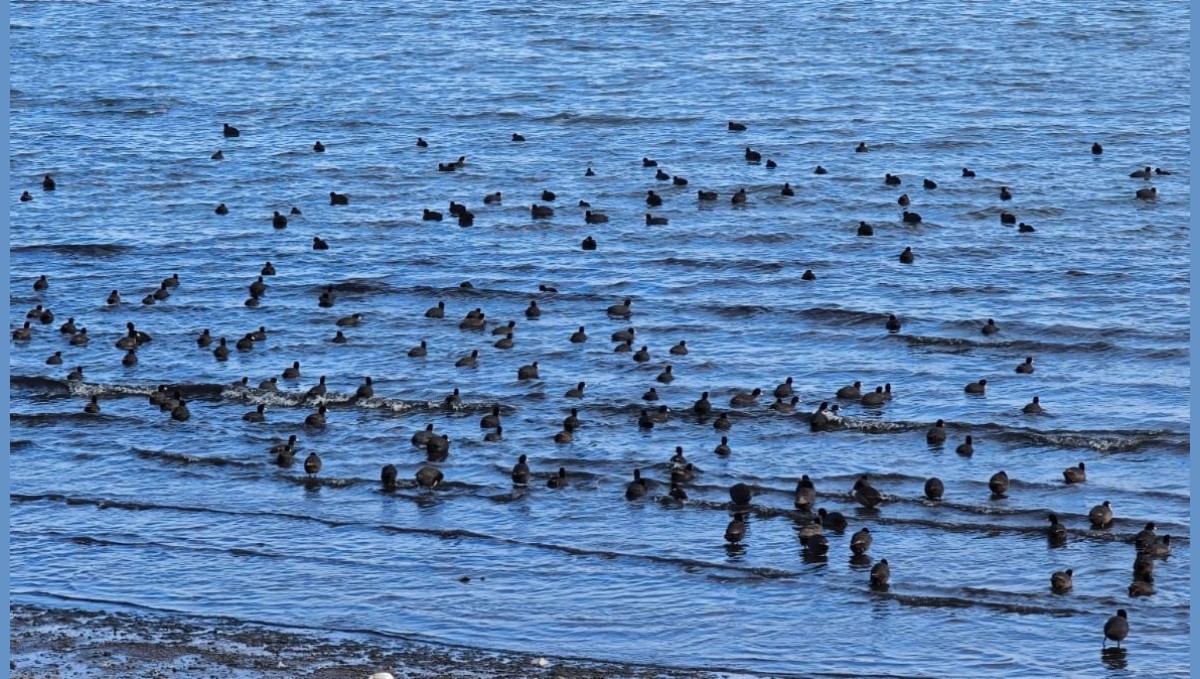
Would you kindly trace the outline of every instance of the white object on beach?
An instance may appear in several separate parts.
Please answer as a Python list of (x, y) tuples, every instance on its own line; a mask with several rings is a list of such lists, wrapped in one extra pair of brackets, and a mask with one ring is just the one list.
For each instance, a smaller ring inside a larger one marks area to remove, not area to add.
[(381, 672), (370, 675), (367, 679), (395, 679), (391, 673), (385, 672)]
[(549, 663), (547, 659), (543, 657), (538, 658), (533, 660), (531, 664), (542, 667), (546, 667)]

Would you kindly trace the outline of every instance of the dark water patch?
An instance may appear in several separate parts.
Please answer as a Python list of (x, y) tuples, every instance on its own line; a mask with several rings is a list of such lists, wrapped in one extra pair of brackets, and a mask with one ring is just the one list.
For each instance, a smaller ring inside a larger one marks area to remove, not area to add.
[(772, 234), (755, 234), (735, 237), (730, 241), (741, 244), (774, 244), (790, 242), (796, 240), (799, 236), (783, 233), (776, 233)]
[(945, 608), (971, 608), (976, 607), (1023, 615), (1047, 615), (1061, 617), (1076, 615), (1078, 611), (1072, 609), (1021, 604), (985, 601), (954, 597), (900, 594), (892, 592), (875, 592), (877, 596), (896, 601), (907, 606)]
[(881, 327), (888, 318), (888, 313), (865, 312), (853, 310), (821, 307), (815, 307), (798, 311), (797, 316), (804, 319), (820, 321), (839, 326), (861, 326), (868, 325)]

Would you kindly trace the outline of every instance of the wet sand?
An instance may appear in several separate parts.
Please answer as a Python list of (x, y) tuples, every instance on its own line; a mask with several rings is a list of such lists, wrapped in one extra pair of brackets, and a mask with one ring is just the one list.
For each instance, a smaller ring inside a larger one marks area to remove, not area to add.
[(397, 679), (408, 677), (555, 677), (575, 679), (608, 678), (744, 677), (749, 675), (673, 669), (589, 661), (548, 658), (544, 667), (534, 655), (505, 654), (380, 638), (333, 638), (320, 633), (227, 621), (187, 619), (154, 615), (81, 611), (16, 604), (10, 610), (12, 679), (86, 679), (106, 677), (237, 679), (310, 677), (316, 679), (366, 679), (376, 672), (389, 672)]

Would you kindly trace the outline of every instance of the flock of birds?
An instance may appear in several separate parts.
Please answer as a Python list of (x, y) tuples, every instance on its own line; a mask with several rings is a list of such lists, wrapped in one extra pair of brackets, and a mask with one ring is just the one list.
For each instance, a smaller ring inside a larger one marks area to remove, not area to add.
[[(841, 533), (848, 526), (844, 514), (816, 507), (815, 483), (805, 474), (796, 485), (794, 507), (812, 520), (800, 530), (800, 540), (807, 554), (820, 557), (830, 550), (825, 530)], [(893, 398), (891, 383), (864, 390), (860, 381), (840, 388), (807, 417), (812, 431), (836, 429), (842, 421), (840, 401), (877, 409)], [(1169, 556), (1171, 536), (1158, 536), (1153, 522), (1137, 534), (1130, 596), (1151, 596), (1155, 560)], [(446, 480), (436, 464), (448, 458), (451, 440), (429, 424), (412, 436), (412, 445), (424, 451), (428, 461), (413, 474), (420, 488), (435, 489)], [(734, 545), (745, 538), (753, 489), (740, 482), (730, 488), (732, 518), (725, 530), (724, 538)], [(663, 502), (684, 502), (696, 469), (678, 446), (671, 461), (669, 490)], [(161, 384), (149, 395), (149, 402), (180, 422), (192, 416), (179, 391)], [(115, 346), (124, 352), (121, 362), (126, 368), (138, 365), (138, 349), (153, 338), (130, 322)], [(653, 386), (642, 397), (648, 405), (639, 414), (637, 426), (646, 430), (669, 420), (673, 412), (667, 405), (652, 405), (661, 398)], [(653, 359), (648, 346), (634, 347), (637, 330), (631, 327), (611, 333), (616, 352), (631, 353), (633, 360), (642, 364)], [(35, 321), (48, 326), (56, 318), (49, 307), (40, 303), (28, 312), (23, 326), (12, 331), (12, 339), (20, 344), (32, 340)], [(790, 376), (774, 388), (769, 410), (794, 414), (800, 402)], [(295, 382), (301, 378), (301, 363), (296, 361), (279, 375), (253, 384), (245, 376), (233, 386), (276, 392), (279, 379)], [(325, 376), (305, 393), (319, 403), (316, 411), (305, 417), (305, 427), (325, 427), (327, 415)], [(245, 307), (257, 308), (269, 289), (265, 278), (276, 275), (274, 263), (267, 261), (249, 287)], [(855, 501), (871, 510), (886, 500), (865, 475), (857, 480), (850, 493)], [(1126, 610), (1119, 610), (1104, 624), (1105, 643), (1125, 641), (1129, 631)], [(210, 349), (216, 361), (228, 360), (231, 350), (226, 337), (215, 337), (205, 328), (196, 339), (197, 346)], [(850, 537), (851, 559), (868, 564), (873, 537), (865, 526)], [(178, 274), (172, 274), (140, 300), (147, 305), (167, 301), (182, 282)], [(294, 434), (268, 451), (280, 466), (293, 465), (299, 438)], [(500, 441), (503, 435), (500, 409), (497, 405), (479, 422), (487, 441)], [(71, 317), (59, 329), (70, 346), (87, 347), (91, 336)], [(579, 408), (572, 408), (552, 440), (560, 444), (570, 443), (581, 422)], [(624, 493), (627, 500), (637, 501), (650, 493), (651, 483), (635, 468)], [(553, 218), (555, 193), (546, 189), (530, 208), (532, 219)], [(1114, 518), (1109, 501), (1091, 508), (1088, 517), (1093, 529), (1109, 528)], [(888, 561), (883, 558), (870, 569), (869, 587), (887, 590), (891, 576)], [(480, 307), (467, 312), (458, 325), (465, 331), (486, 331), (489, 319)], [(511, 470), (512, 483), (524, 487), (534, 480), (527, 455), (522, 454)], [(261, 326), (235, 340), (233, 350), (250, 351), (267, 337), (267, 328)], [(512, 349), (516, 322), (493, 326), (496, 349)], [(764, 390), (758, 387), (731, 397), (731, 408), (755, 408)], [(473, 226), (475, 215), (468, 206), (450, 200), (448, 212), (460, 226)], [(655, 169), (655, 180), (687, 186), (687, 178), (666, 173), (654, 159), (642, 158), (642, 167)], [(360, 325), (364, 316), (356, 313), (338, 319), (334, 343), (348, 342), (343, 330)], [(705, 391), (690, 409), (702, 424), (712, 415), (715, 407)], [(1051, 574), (1052, 591), (1063, 594), (1073, 589), (1072, 569)], [(633, 300), (628, 298), (607, 308), (608, 318), (627, 320), (633, 316)], [(1050, 513), (1047, 534), (1051, 543), (1063, 544), (1068, 534), (1056, 515)], [(988, 481), (993, 498), (1007, 495), (1009, 475), (999, 470)], [(604, 224), (609, 218), (582, 199), (578, 203), (586, 224)], [(379, 474), (384, 491), (397, 490), (399, 470), (388, 463)], [(1081, 462), (1062, 471), (1066, 484), (1086, 483), (1086, 466)], [(926, 434), (927, 443), (941, 446), (948, 439), (944, 421), (939, 419)], [(926, 498), (934, 502), (941, 500), (945, 486), (939, 478), (929, 478), (923, 487)], [(905, 224), (919, 224), (922, 216), (908, 209), (912, 200), (904, 193), (897, 200)], [(323, 467), (319, 454), (310, 451), (302, 465), (311, 482)], [(561, 467), (544, 481), (549, 489), (569, 486), (569, 472)], [(999, 221), (1027, 233), (1036, 229), (1003, 210)], [(319, 295), (318, 306), (329, 309), (337, 302), (334, 286), (327, 286)], [(518, 380), (539, 380), (537, 360), (518, 369)], [(355, 400), (374, 397), (373, 379), (367, 376), (355, 392)], [(1146, 167), (1129, 176), (1145, 180), (1171, 173), (1166, 169)], [(441, 300), (423, 314), (430, 321), (444, 319), (448, 310)], [(479, 352), (476, 348), (456, 361), (456, 367), (472, 368), (478, 365)], [(465, 155), (438, 165), (439, 172), (453, 172), (466, 166)], [(733, 427), (727, 413), (719, 411), (711, 425), (723, 433)], [(984, 395), (989, 381), (982, 379), (965, 384), (965, 393)], [(587, 385), (582, 381), (564, 393), (566, 399), (583, 399)], [(267, 421), (264, 404), (242, 417), (252, 423)], [(38, 295), (47, 294), (51, 284), (43, 274), (31, 286)], [(648, 189), (645, 200), (648, 209), (663, 205), (663, 196)], [(955, 452), (966, 457), (974, 453), (972, 437), (967, 435)], [(274, 229), (287, 229), (288, 216), (277, 211), (270, 217)], [(330, 191), (329, 205), (349, 206), (350, 196)], [(583, 325), (566, 339), (572, 344), (590, 341)], [(1136, 189), (1135, 199), (1156, 200), (1156, 187)], [(750, 163), (762, 163), (762, 153), (746, 146), (743, 158)], [(728, 198), (733, 205), (747, 203), (747, 190), (741, 187)], [(655, 380), (668, 385), (674, 378), (671, 366), (666, 364)], [(1017, 374), (1033, 374), (1033, 356), (1014, 367)], [(1022, 410), (1032, 416), (1043, 412), (1037, 395)], [(406, 354), (415, 359), (428, 355), (424, 339)], [(721, 457), (733, 453), (724, 435), (713, 453)], [(527, 319), (538, 319), (542, 312), (535, 299), (524, 312)], [(75, 367), (66, 376), (71, 383), (85, 380), (84, 367)], [(697, 201), (718, 201), (717, 191), (699, 189)], [(88, 413), (101, 413), (99, 398), (93, 395), (83, 409)], [(984, 336), (1001, 332), (994, 319), (979, 327)], [(902, 321), (890, 314), (884, 330), (899, 333)], [(646, 225), (667, 225), (667, 218), (646, 212)], [(681, 340), (668, 351), (675, 356), (688, 354), (687, 341)], [(916, 256), (909, 246), (899, 254), (900, 263), (913, 264)], [(460, 401), (458, 388), (445, 398), (443, 405), (453, 409)], [(105, 302), (112, 307), (123, 303), (121, 293), (112, 289)], [(443, 221), (443, 213), (425, 208), (424, 221)], [(502, 194), (496, 191), (482, 198), (485, 205), (502, 203)], [(54, 178), (46, 174), (41, 184), (44, 192), (58, 189)], [(860, 221), (857, 236), (874, 236), (873, 226)], [(590, 235), (581, 243), (582, 250), (597, 250), (597, 241)], [(886, 174), (883, 181), (890, 186), (902, 186), (902, 177)], [(240, 137), (240, 130), (225, 123), (224, 138)], [(313, 250), (329, 250), (327, 241), (314, 236)], [(46, 359), (47, 365), (62, 365), (62, 350)], [(728, 122), (728, 131), (746, 131), (744, 123)], [(1012, 189), (1001, 186), (1000, 200), (1011, 200)], [(927, 177), (922, 184), (924, 190), (936, 190), (937, 183)], [(795, 195), (790, 183), (779, 188), (782, 196)], [(214, 212), (226, 216), (230, 209), (221, 202)], [(326, 152), (319, 140), (311, 147), (314, 153)], [(962, 178), (975, 178), (975, 172), (963, 167)], [(864, 141), (854, 150), (862, 154), (870, 150)], [(1090, 152), (1100, 156), (1104, 149), (1096, 142)], [(806, 269), (802, 279), (815, 280), (815, 273)], [(225, 159), (220, 149), (211, 155), (212, 160)], [(513, 133), (512, 142), (525, 142), (523, 135)], [(429, 143), (418, 137), (417, 147), (428, 148)], [(538, 292), (558, 292), (543, 284)], [(20, 202), (34, 199), (24, 190)], [(818, 164), (815, 175), (829, 172)], [(778, 165), (767, 158), (767, 169)], [(584, 175), (596, 176), (589, 166)]]

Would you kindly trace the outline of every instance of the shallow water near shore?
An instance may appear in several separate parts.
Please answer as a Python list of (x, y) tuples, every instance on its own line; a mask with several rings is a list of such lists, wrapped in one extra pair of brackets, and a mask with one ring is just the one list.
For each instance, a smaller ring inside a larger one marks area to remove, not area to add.
[[(547, 655), (773, 674), (886, 674), (906, 676), (1186, 676), (1189, 662), (1189, 195), (1187, 7), (1119, 3), (1026, 7), (1004, 3), (780, 7), (759, 3), (571, 8), (481, 1), (444, 8), (279, 3), (239, 8), (208, 1), (179, 7), (18, 1), (11, 4), (11, 328), (37, 303), (51, 307), (57, 319), (11, 347), (12, 600), (72, 607), (123, 606)], [(824, 559), (802, 554), (792, 492), (801, 473), (815, 479), (819, 505), (848, 515)], [(1156, 565), (1153, 597), (1128, 598), (1134, 536), (1148, 520), (1175, 538), (1175, 554)], [(813, 434), (804, 415), (852, 381), (892, 385), (895, 397), (879, 409), (842, 401), (843, 426)], [(426, 457), (409, 439), (429, 422), (453, 440), (441, 490), (421, 491), (411, 479)], [(849, 535), (866, 525), (893, 575), (888, 592), (868, 589), (869, 566), (850, 564)], [(741, 481), (755, 488), (746, 541), (727, 547), (729, 486)], [(194, 341), (204, 327), (232, 342), (262, 325), (269, 338), (221, 363)], [(722, 434), (689, 411), (703, 390), (732, 420), (729, 458), (712, 454)], [(675, 445), (699, 470), (683, 505), (664, 503)], [(1101, 656), (1102, 624), (1119, 607), (1130, 612), (1126, 655)], [(178, 386), (192, 419), (175, 423), (145, 398), (160, 383)], [(649, 432), (637, 429), (642, 393), (654, 386), (675, 415)], [(153, 337), (129, 369), (114, 346), (130, 320)], [(245, 375), (253, 386), (300, 360), (303, 374), (274, 393), (228, 386)], [(329, 384), (327, 428), (302, 426), (317, 402), (304, 394), (324, 374)], [(475, 211), (474, 227), (420, 220), (452, 199)], [(859, 508), (848, 492), (864, 472), (889, 500), (875, 511)], [(610, 334), (633, 325), (650, 362), (614, 352)], [(768, 412), (773, 387), (793, 376), (799, 414)], [(265, 260), (278, 268), (259, 309), (242, 305)], [(266, 450), (295, 432), (301, 440), (296, 465), (280, 468)], [(623, 492), (635, 466), (653, 481), (648, 499), (627, 503)], [(70, 347), (57, 326), (71, 316), (94, 337), (88, 347)], [(667, 226), (644, 225), (646, 190), (662, 193)], [(485, 444), (479, 420), (501, 405), (504, 441)], [(585, 424), (567, 446), (551, 440), (572, 406)], [(1069, 527), (1066, 547), (1050, 547), (1043, 532), (1052, 511)], [(1113, 503), (1114, 526), (1092, 531), (1086, 514), (1104, 499)], [(529, 488), (513, 488), (508, 471), (523, 452), (535, 473)], [(154, 306), (139, 301), (175, 271), (183, 284)], [(516, 320), (513, 349), (493, 349), (492, 326)], [(1014, 479), (1006, 499), (990, 498), (987, 479), (1002, 468)], [(487, 332), (459, 331), (458, 320), (478, 306), (487, 314)], [(331, 343), (338, 317), (363, 313), (344, 345)], [(551, 220), (529, 219), (545, 188), (557, 193)], [(1053, 595), (1050, 573), (1072, 567), (1075, 590)], [(924, 433), (940, 417), (950, 430), (945, 446), (927, 446)], [(317, 484), (307, 481), (300, 462), (313, 450), (324, 460)], [(932, 475), (945, 481), (944, 501), (925, 501), (921, 486)], [(895, 199), (904, 192), (924, 222), (904, 225)], [(765, 389), (756, 406), (728, 408), (735, 392)], [(401, 488), (382, 493), (379, 468), (397, 465)], [(1088, 483), (1065, 486), (1061, 470), (1083, 461)], [(608, 224), (585, 225), (579, 199), (610, 216)], [(632, 319), (609, 319), (606, 307), (632, 297)], [(742, 160), (747, 145), (779, 163), (774, 170)], [(644, 155), (689, 184), (656, 181)], [(998, 219), (1003, 209), (1038, 229), (1025, 235)], [(269, 218), (295, 205), (304, 212), (277, 231)], [(1147, 164), (1171, 171), (1148, 182), (1127, 176)], [(551, 491), (544, 481), (562, 465), (571, 486)], [(517, 368), (537, 360), (541, 379), (517, 381)], [(374, 398), (352, 398), (365, 375), (374, 378)], [(326, 284), (339, 293), (333, 309), (316, 305)], [(986, 396), (965, 395), (964, 384), (986, 377)], [(329, 190), (350, 194), (350, 206), (328, 206)], [(964, 435), (974, 436), (974, 456), (954, 454)], [(562, 397), (579, 380), (588, 383), (583, 400)], [(241, 420), (262, 402), (267, 424)], [(89, 396), (99, 395), (102, 414), (81, 412)], [(1159, 188), (1156, 202), (1133, 199), (1147, 185)], [(883, 330), (889, 312), (903, 320), (900, 333)], [(478, 369), (453, 366), (479, 348)], [(454, 387), (463, 395), (455, 409), (440, 406)], [(240, 127), (240, 138), (222, 139), (221, 122)], [(855, 236), (860, 219), (875, 225), (874, 237)], [(544, 311), (535, 321), (522, 313), (533, 298)], [(743, 186), (750, 200), (735, 208), (728, 197)], [(65, 380), (75, 365), (86, 368), (82, 385)], [(716, 203), (697, 202), (697, 189), (718, 191)], [(896, 260), (906, 245), (918, 254), (910, 266)], [(1020, 412), (1035, 394), (1047, 412)], [(422, 317), (443, 299), (445, 320)], [(436, 171), (465, 154), (460, 172)], [(423, 338), (428, 357), (405, 356)], [(1013, 371), (1034, 355), (1034, 375)], [(668, 363), (676, 381), (654, 381)], [(581, 324), (590, 340), (567, 342)], [(59, 189), (39, 190), (48, 171)], [(104, 305), (114, 287), (126, 301)], [(987, 317), (1002, 331), (980, 334)]]

